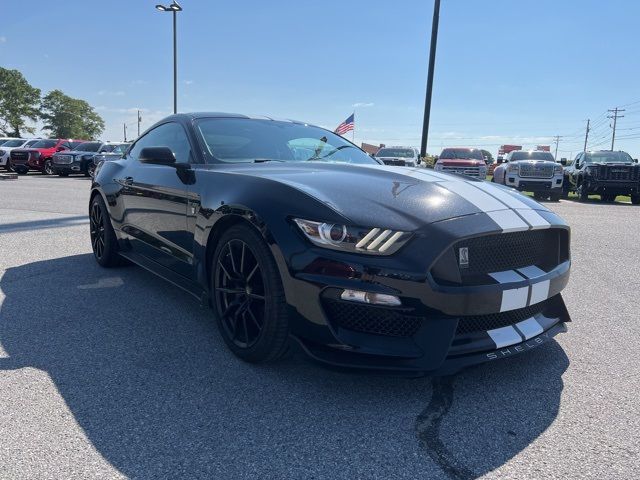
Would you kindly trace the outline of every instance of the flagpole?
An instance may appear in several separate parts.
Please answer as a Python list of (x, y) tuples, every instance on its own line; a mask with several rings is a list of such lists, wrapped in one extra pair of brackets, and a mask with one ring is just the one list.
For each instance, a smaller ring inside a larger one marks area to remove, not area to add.
[(353, 122), (352, 139), (352, 143), (356, 144), (355, 143), (355, 109), (354, 107), (353, 114)]

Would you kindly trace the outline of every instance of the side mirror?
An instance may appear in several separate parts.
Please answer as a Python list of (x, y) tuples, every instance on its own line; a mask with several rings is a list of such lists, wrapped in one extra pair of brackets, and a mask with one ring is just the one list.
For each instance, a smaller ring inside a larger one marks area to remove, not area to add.
[(639, 162), (637, 158), (633, 159), (634, 161), (634, 163), (638, 163)]
[(166, 147), (146, 147), (141, 150), (139, 156), (139, 161), (142, 163), (160, 165), (172, 166), (176, 164), (176, 160), (174, 155), (170, 148)]
[(579, 161), (577, 160), (576, 160), (574, 165), (576, 169), (579, 169), (581, 166)]
[(67, 150), (67, 148), (62, 146), (60, 146), (56, 148), (56, 151), (59, 152)]
[(566, 158), (562, 158), (560, 161), (560, 163), (562, 166), (566, 166), (567, 164), (567, 160)]

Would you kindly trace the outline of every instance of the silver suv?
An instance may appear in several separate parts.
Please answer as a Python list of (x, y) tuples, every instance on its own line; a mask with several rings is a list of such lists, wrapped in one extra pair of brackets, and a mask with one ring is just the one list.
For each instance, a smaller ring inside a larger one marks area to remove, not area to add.
[(375, 158), (382, 161), (385, 165), (402, 166), (407, 166), (414, 167), (420, 164), (419, 150), (417, 148), (413, 147), (393, 146), (395, 147), (383, 147), (375, 154)]

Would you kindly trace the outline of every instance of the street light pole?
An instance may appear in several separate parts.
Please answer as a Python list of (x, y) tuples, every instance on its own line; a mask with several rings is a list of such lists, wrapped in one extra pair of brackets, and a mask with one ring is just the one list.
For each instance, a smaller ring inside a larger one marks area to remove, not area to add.
[(163, 12), (171, 12), (173, 15), (173, 84), (173, 113), (177, 114), (177, 13), (183, 9), (175, 0), (168, 6), (164, 6), (159, 4), (155, 6), (156, 9)]
[(439, 20), (440, 0), (434, 0), (434, 9), (432, 25), (430, 53), (429, 60), (427, 86), (426, 92), (424, 116), (422, 134), (421, 149), (420, 153), (421, 157), (425, 157), (426, 155), (430, 115), (433, 82), (435, 61)]

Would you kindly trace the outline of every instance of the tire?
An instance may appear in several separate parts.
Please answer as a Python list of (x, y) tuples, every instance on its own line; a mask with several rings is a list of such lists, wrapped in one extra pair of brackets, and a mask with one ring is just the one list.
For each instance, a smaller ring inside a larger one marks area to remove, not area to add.
[(6, 164), (5, 163), (5, 168), (7, 172), (12, 172), (14, 171), (12, 167), (10, 162), (8, 160)]
[(640, 194), (632, 194), (631, 197), (631, 203), (634, 205), (640, 205)]
[(88, 166), (85, 176), (89, 176), (92, 178), (94, 178), (95, 174), (95, 170), (96, 166), (92, 163)]
[(19, 167), (14, 167), (15, 171), (20, 175), (25, 175), (27, 174), (29, 170), (28, 167), (21, 166)]
[(580, 183), (577, 188), (576, 191), (578, 198), (580, 202), (584, 202), (588, 201), (588, 191), (585, 187), (584, 183)]
[(550, 200), (553, 202), (559, 202), (561, 197), (563, 196), (562, 192), (558, 192), (550, 194)]
[(50, 160), (46, 160), (44, 164), (44, 167), (42, 173), (46, 175), (53, 175), (56, 173), (53, 168), (52, 165), (52, 161)]
[(125, 259), (118, 254), (118, 243), (112, 226), (107, 208), (100, 194), (94, 196), (90, 204), (89, 212), (90, 222), (90, 235), (92, 250), (95, 258), (99, 265), (106, 268), (110, 268), (124, 265), (128, 263)]
[(570, 191), (570, 184), (569, 179), (566, 175), (563, 179), (562, 192), (561, 197), (564, 199), (568, 199)]
[(289, 326), (287, 308), (281, 279), (275, 262), (268, 247), (259, 234), (248, 225), (237, 225), (224, 232), (217, 245), (212, 259), (210, 280), (212, 305), (220, 332), (229, 349), (242, 360), (252, 363), (264, 363), (278, 359), (287, 351)]
[(537, 192), (534, 192), (534, 199), (539, 200), (537, 201), (545, 200), (549, 197), (547, 196), (549, 195), (541, 193)]
[(59, 175), (57, 176), (62, 177), (66, 177), (70, 174), (67, 172), (61, 172), (57, 174)]

